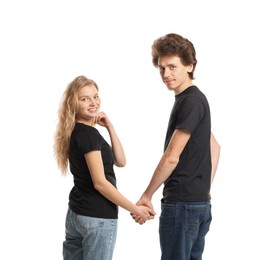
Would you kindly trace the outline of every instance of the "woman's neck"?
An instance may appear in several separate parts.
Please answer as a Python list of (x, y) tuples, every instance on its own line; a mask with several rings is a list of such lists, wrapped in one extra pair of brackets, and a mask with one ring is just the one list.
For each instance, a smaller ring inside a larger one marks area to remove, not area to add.
[(76, 122), (85, 124), (86, 125), (90, 125), (88, 126), (95, 127), (96, 125), (95, 118), (93, 118), (89, 120), (81, 119), (77, 119)]

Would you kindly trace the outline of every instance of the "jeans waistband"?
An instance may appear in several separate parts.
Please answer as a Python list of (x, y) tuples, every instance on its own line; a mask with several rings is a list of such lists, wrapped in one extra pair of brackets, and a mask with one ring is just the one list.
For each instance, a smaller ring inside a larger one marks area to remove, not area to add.
[(205, 205), (210, 204), (210, 201), (178, 201), (166, 199), (162, 199), (161, 202), (164, 204), (181, 205), (179, 204), (183, 205), (182, 204), (186, 205), (184, 204), (199, 205)]

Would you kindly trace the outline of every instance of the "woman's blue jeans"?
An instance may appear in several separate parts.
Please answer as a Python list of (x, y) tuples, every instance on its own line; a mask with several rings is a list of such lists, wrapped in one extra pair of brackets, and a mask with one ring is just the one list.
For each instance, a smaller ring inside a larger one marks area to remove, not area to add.
[(66, 220), (66, 224), (65, 228), (66, 236), (65, 240), (63, 243), (63, 260), (111, 260), (112, 258), (116, 240), (117, 230), (117, 219), (107, 219), (90, 217), (79, 215), (75, 213), (70, 209), (68, 209)]
[(161, 210), (159, 230), (161, 251), (161, 260), (201, 260), (205, 244), (205, 236), (209, 230), (210, 224), (212, 219), (211, 212), (211, 206), (210, 202), (184, 202), (161, 200)]

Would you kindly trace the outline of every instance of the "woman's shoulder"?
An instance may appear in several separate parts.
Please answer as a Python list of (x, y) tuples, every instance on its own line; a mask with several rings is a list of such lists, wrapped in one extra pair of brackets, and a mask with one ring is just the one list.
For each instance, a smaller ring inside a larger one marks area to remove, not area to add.
[(73, 128), (73, 133), (71, 134), (78, 135), (96, 135), (96, 136), (100, 135), (99, 131), (94, 127), (81, 123), (77, 122), (75, 125), (74, 130)]

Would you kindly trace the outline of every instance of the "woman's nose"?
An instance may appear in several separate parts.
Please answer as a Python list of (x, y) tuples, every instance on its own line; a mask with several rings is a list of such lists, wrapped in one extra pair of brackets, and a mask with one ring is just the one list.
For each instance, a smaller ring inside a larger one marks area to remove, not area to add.
[(90, 99), (90, 105), (93, 105), (91, 106), (95, 105), (95, 99)]

